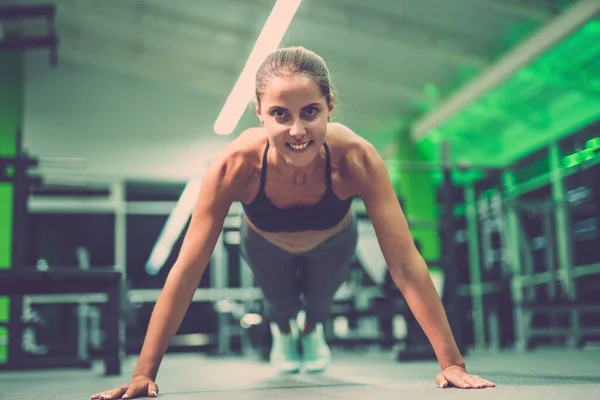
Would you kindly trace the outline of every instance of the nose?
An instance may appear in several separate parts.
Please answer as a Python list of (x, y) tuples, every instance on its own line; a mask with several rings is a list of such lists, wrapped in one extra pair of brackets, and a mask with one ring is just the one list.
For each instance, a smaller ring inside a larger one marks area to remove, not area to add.
[(302, 141), (306, 133), (306, 129), (301, 121), (297, 121), (291, 126), (290, 131), (290, 136), (296, 141)]

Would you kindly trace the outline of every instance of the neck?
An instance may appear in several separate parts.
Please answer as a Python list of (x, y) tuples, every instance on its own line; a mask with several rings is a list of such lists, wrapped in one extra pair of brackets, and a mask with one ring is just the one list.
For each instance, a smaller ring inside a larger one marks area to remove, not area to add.
[(317, 156), (312, 162), (307, 165), (303, 166), (296, 166), (291, 164), (287, 164), (287, 168), (288, 172), (291, 176), (292, 180), (295, 185), (302, 185), (307, 183), (311, 176), (313, 176), (314, 172), (318, 170), (320, 164)]
[(320, 170), (322, 165), (324, 162), (324, 158), (318, 155), (307, 165), (299, 166), (291, 164), (283, 157), (278, 152), (277, 157), (276, 166), (282, 175), (290, 177), (293, 183), (297, 185), (305, 184), (315, 173)]

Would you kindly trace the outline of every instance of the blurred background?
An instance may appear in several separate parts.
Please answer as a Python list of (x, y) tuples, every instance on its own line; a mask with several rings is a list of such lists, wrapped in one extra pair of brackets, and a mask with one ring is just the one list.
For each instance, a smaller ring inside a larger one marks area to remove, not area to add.
[[(541, 346), (587, 350), (600, 341), (600, 33), (599, 0), (303, 0), (281, 36), (280, 46), (303, 46), (320, 54), (326, 61), (339, 94), (334, 117), (374, 144), (385, 161), (397, 194), (447, 310), (457, 341), (465, 354), (503, 351), (530, 352)], [(212, 156), (258, 120), (247, 102), (226, 134), (215, 134), (216, 122), (245, 67), (275, 5), (275, 0), (59, 0), (51, 1), (0, 1), (0, 370), (91, 366), (94, 360), (104, 361), (107, 375), (119, 374), (123, 357), (139, 354), (153, 305), (179, 251), (198, 183)], [(169, 351), (267, 359), (270, 341), (264, 301), (239, 253), (240, 204), (233, 205), (207, 270)], [(326, 333), (332, 347), (360, 352), (371, 347), (392, 352), (396, 361), (433, 360), (431, 348), (386, 271), (386, 265), (362, 202), (358, 198), (353, 205), (359, 219), (360, 239), (350, 277), (338, 292)]]

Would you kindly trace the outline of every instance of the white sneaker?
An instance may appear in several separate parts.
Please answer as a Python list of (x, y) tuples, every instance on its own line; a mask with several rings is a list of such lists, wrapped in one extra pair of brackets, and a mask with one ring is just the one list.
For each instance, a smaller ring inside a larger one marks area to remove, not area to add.
[(270, 361), (281, 373), (289, 373), (298, 372), (300, 368), (300, 358), (298, 350), (298, 342), (299, 334), (297, 328), (291, 323), (291, 333), (286, 334), (282, 333), (276, 323), (271, 323), (270, 325), (272, 336), (272, 345), (270, 355)]
[(323, 327), (322, 323), (318, 323), (313, 331), (307, 334), (302, 335), (302, 339), (303, 363), (304, 367), (307, 372), (319, 372), (325, 370), (331, 361), (331, 352), (329, 347), (325, 340)]

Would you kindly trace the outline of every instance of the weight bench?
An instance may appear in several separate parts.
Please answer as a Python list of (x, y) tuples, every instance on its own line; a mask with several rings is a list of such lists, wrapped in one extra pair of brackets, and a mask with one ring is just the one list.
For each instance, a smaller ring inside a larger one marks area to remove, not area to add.
[[(14, 267), (8, 270), (0, 270), (0, 296), (46, 294), (78, 294), (105, 293), (108, 300), (101, 307), (107, 333), (104, 358), (105, 375), (121, 375), (120, 348), (121, 283), (121, 273), (112, 268), (98, 269), (83, 271), (72, 269), (52, 269), (45, 271), (40, 271), (34, 268)], [(0, 365), (0, 369), (29, 369), (37, 367), (61, 367), (61, 361), (55, 358), (46, 360), (40, 359), (33, 364), (22, 356), (21, 347), (21, 315), (12, 315), (8, 323), (9, 335), (8, 364)]]

